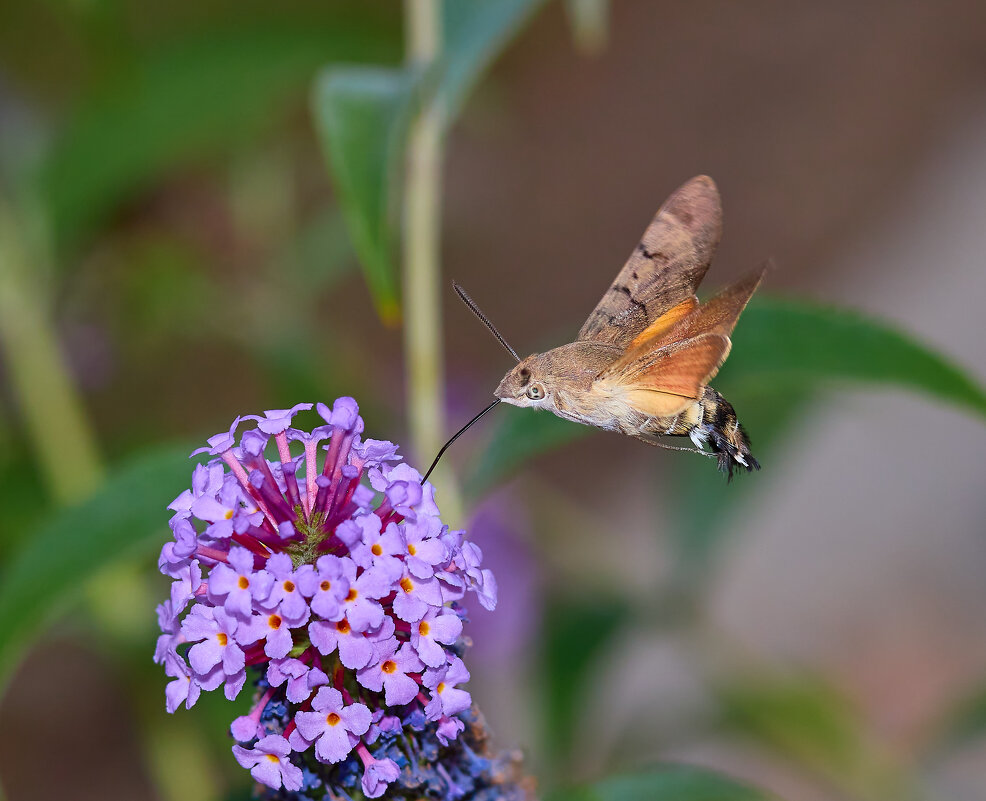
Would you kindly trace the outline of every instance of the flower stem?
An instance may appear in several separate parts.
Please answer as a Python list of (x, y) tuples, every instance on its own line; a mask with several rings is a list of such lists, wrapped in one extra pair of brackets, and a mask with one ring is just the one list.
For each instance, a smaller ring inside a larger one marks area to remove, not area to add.
[(81, 500), (101, 484), (104, 471), (94, 436), (58, 345), (49, 317), (43, 280), (46, 272), (31, 257), (32, 250), (21, 234), (13, 208), (0, 198), (0, 345), (21, 414), (39, 465), (53, 499), (60, 504)]
[[(445, 430), (441, 299), (441, 191), (444, 142), (444, 115), (441, 98), (436, 97), (428, 101), (410, 126), (404, 200), (403, 274), (405, 359), (407, 366), (407, 400), (411, 446), (415, 456), (425, 464), (442, 444)], [(441, 47), (441, 3), (437, 0), (405, 0), (407, 62), (412, 68), (425, 69), (439, 58)], [(461, 517), (460, 493), (451, 473), (442, 469), (432, 481), (442, 489), (442, 504), (450, 518), (456, 520)]]

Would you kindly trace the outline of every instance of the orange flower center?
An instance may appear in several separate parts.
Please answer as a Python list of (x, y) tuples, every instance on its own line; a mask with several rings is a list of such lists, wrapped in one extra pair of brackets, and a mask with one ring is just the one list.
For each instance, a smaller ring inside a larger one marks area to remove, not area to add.
[(293, 582), (288, 580), (283, 583), (283, 587), (286, 592), (292, 592), (295, 590), (295, 586)]
[(358, 596), (358, 592), (355, 588), (351, 588), (348, 593), (346, 597), (346, 602), (351, 602), (355, 600)]
[(371, 551), (373, 555), (378, 556), (382, 555), (383, 551), (382, 547), (378, 542), (371, 547)]
[(282, 625), (282, 620), (280, 616), (274, 614), (269, 616), (268, 622), (271, 629), (277, 629)]
[(224, 647), (228, 644), (228, 637), (224, 632), (220, 632), (215, 636), (219, 644)]
[(328, 591), (331, 587), (331, 582), (327, 580), (323, 580), (320, 584), (320, 590), (324, 592), (324, 591)]
[(250, 585), (249, 579), (244, 576), (240, 576), (238, 580), (238, 587), (243, 590), (247, 589)]
[(337, 713), (333, 712), (328, 715), (326, 719), (326, 723), (331, 726), (337, 726), (341, 720), (340, 716)]
[(397, 669), (396, 663), (392, 660), (388, 660), (383, 663), (381, 667), (382, 671), (388, 674), (393, 674)]
[(419, 634), (422, 636), (427, 636), (430, 630), (430, 624), (426, 621), (422, 620), (419, 624)]
[(439, 694), (443, 693), (446, 686), (444, 682), (441, 682), (437, 687), (436, 689)]
[(410, 593), (414, 588), (413, 583), (409, 577), (404, 577), (406, 578), (401, 579), (400, 584), (401, 588), (407, 593)]
[(225, 513), (225, 519), (228, 520), (232, 519), (234, 515), (234, 511), (231, 509)]
[(270, 761), (274, 763), (279, 763), (280, 759), (277, 755), (273, 754), (265, 754), (266, 758)]
[(408, 549), (408, 553), (413, 556), (416, 555), (416, 549), (413, 543), (412, 544), (408, 544), (407, 549)]
[(350, 625), (347, 620), (344, 618), (336, 624), (336, 628), (339, 633), (344, 634), (348, 634), (352, 631)]

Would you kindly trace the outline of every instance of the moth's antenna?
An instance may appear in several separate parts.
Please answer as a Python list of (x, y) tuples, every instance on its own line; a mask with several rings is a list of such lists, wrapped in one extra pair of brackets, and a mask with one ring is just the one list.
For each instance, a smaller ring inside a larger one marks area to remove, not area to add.
[(423, 484), (428, 478), (438, 463), (441, 457), (454, 441), (501, 401), (497, 398), (488, 406), (481, 411), (447, 441), (441, 448), (421, 480)]
[(491, 322), (459, 284), (453, 281), (453, 288), (460, 298), (467, 306), (488, 328), (500, 343), (515, 359), (518, 363), (522, 361), (514, 349), (509, 345)]

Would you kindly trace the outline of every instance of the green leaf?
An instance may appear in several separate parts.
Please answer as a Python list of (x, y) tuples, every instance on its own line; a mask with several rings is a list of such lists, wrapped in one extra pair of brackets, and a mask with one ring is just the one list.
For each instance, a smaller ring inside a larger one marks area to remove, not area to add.
[(547, 603), (542, 628), (544, 635), (540, 656), (542, 675), (546, 742), (553, 758), (557, 760), (570, 753), (581, 707), (578, 699), (585, 693), (596, 659), (621, 631), (629, 615), (629, 607), (624, 600), (595, 596), (590, 599), (583, 597), (555, 597)]
[(543, 4), (545, 0), (444, 0), (442, 10), (443, 47), (441, 76), (438, 89), (438, 95), (449, 123), (454, 120), (469, 93), (496, 58), (524, 25)]
[[(740, 472), (730, 484), (703, 458), (682, 459), (670, 476), (673, 486), (671, 494), (679, 501), (671, 508), (676, 524), (669, 529), (675, 548), (677, 576), (683, 587), (691, 585), (690, 593), (699, 592), (701, 586), (696, 576), (734, 529), (724, 524), (733, 518), (734, 510), (764, 488), (760, 474)], [(814, 393), (804, 381), (794, 380), (780, 384), (772, 381), (753, 389), (748, 383), (735, 390), (727, 379), (720, 386), (724, 394), (733, 405), (745, 429), (751, 433), (752, 451), (763, 466), (765, 477), (769, 477), (772, 464), (771, 456), (809, 406)]]
[(848, 701), (823, 682), (811, 676), (802, 675), (779, 678), (759, 677), (722, 686), (717, 691), (728, 724), (742, 737), (758, 741), (824, 776), (851, 795), (863, 798), (906, 798), (904, 775), (872, 737), (868, 737), (861, 717)]
[(78, 594), (88, 579), (117, 559), (150, 554), (166, 540), (166, 507), (189, 482), (191, 471), (187, 448), (168, 447), (141, 456), (117, 468), (94, 495), (82, 503), (56, 511), (34, 531), (25, 534), (22, 548), (15, 553), (0, 577), (0, 629), (5, 635), (0, 640), (0, 688), (5, 683), (25, 649)]
[(417, 74), (404, 70), (364, 67), (329, 67), (320, 74), (315, 84), (313, 106), (322, 144), (354, 245), (380, 316), (386, 322), (396, 322), (399, 316), (399, 273), (394, 254), (397, 226), (396, 203), (398, 198), (405, 145), (419, 78)]
[(726, 777), (713, 771), (687, 766), (664, 765), (633, 773), (608, 778), (589, 786), (557, 791), (548, 796), (547, 801), (768, 801), (774, 797), (761, 791), (741, 785)]
[(981, 386), (948, 359), (892, 325), (854, 311), (802, 302), (757, 299), (744, 314), (734, 334), (731, 354), (719, 381), (729, 380), (737, 386), (754, 385), (773, 379), (779, 384), (798, 378), (808, 381), (835, 379), (877, 385), (888, 385), (920, 392), (986, 417), (986, 393)]
[(290, 104), (303, 100), (311, 79), (319, 65), (330, 59), (362, 60), (395, 57), (398, 53), (398, 31), (394, 25), (381, 24), (377, 14), (361, 13), (334, 19), (271, 21), (264, 24), (232, 25), (200, 32), (159, 47), (140, 57), (126, 74), (117, 74), (82, 103), (52, 148), (40, 175), (40, 193), (57, 244), (69, 245), (111, 213), (114, 207), (158, 179), (176, 164), (226, 149), (232, 144), (247, 141), (278, 122)]
[[(755, 444), (769, 438), (771, 427), (788, 421), (809, 396), (809, 390), (838, 381), (913, 390), (986, 417), (986, 392), (958, 367), (920, 342), (884, 323), (852, 311), (810, 304), (759, 299), (745, 312), (735, 332), (730, 357), (713, 383), (734, 405)], [(592, 429), (522, 408), (515, 413), (502, 414), (489, 445), (465, 485), (472, 494), (480, 494), (515, 473), (518, 467), (536, 456), (586, 435)], [(715, 470), (700, 462), (685, 469), (693, 474), (705, 467), (710, 481), (722, 482)]]
[(930, 745), (929, 752), (932, 757), (939, 757), (949, 752), (986, 740), (986, 686), (981, 685), (971, 693), (962, 698), (949, 709), (939, 727), (937, 732)]

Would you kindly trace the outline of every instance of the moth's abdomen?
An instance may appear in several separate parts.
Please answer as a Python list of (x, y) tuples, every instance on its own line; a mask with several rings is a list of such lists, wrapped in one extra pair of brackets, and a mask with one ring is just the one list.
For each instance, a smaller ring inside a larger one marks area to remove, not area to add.
[(728, 474), (732, 478), (734, 468), (744, 469), (748, 471), (759, 470), (761, 466), (751, 452), (749, 438), (739, 422), (734, 409), (730, 403), (712, 387), (706, 387), (700, 400), (702, 411), (702, 420), (687, 433), (698, 445), (706, 441), (713, 452), (717, 453), (719, 470)]

